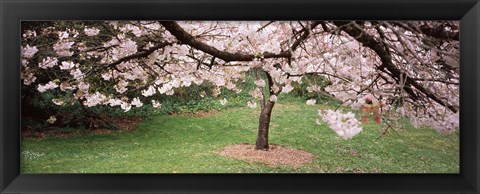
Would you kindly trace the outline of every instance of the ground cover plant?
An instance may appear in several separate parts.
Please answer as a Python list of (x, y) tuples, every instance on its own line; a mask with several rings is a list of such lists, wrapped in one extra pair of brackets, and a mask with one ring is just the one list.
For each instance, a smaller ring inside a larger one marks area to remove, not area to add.
[(459, 23), (455, 21), (307, 21), (262, 22), (136, 21), (29, 21), (22, 23), (22, 160), (23, 172), (184, 172), (458, 172), (459, 94)]

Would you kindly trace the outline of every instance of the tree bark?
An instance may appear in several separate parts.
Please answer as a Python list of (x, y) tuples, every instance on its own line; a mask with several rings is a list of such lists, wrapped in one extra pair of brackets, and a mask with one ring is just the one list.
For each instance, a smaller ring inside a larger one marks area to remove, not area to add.
[(262, 108), (259, 118), (259, 123), (257, 139), (256, 144), (256, 149), (259, 150), (263, 150), (267, 151), (269, 149), (268, 136), (270, 123), (271, 115), (271, 113), (275, 102), (267, 101), (265, 106), (263, 107)]

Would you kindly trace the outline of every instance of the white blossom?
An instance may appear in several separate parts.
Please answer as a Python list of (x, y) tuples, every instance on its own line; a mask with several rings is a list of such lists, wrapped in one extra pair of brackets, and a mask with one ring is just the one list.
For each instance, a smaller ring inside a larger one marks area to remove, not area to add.
[(311, 106), (314, 105), (315, 105), (316, 101), (315, 99), (310, 99), (306, 101), (306, 104)]
[(284, 93), (288, 93), (294, 89), (290, 84), (285, 85), (282, 89), (283, 94)]
[(152, 106), (157, 109), (161, 108), (161, 105), (163, 105), (155, 100), (150, 101), (152, 102)]
[(228, 101), (226, 100), (228, 99), (224, 98), (220, 100), (221, 105), (224, 106), (226, 105)]
[(121, 105), (121, 108), (125, 111), (123, 112), (127, 112), (131, 109), (131, 105), (129, 103), (125, 102), (124, 101)]
[(253, 109), (255, 109), (257, 106), (256, 102), (250, 101), (248, 101), (247, 104), (247, 106)]
[(119, 99), (109, 99), (108, 104), (113, 107), (114, 106), (122, 105), (123, 101), (122, 101)]
[(134, 98), (131, 103), (131, 105), (133, 105), (137, 107), (139, 107), (143, 106), (143, 103), (139, 100), (138, 96), (137, 98)]
[[(351, 112), (344, 114), (339, 110), (334, 111), (332, 110), (328, 110), (324, 111), (318, 110), (318, 114), (322, 119), (324, 122), (328, 124), (331, 129), (344, 139), (350, 139), (362, 131), (362, 129), (360, 125), (360, 122), (356, 119), (354, 114)], [(319, 123), (319, 121), (316, 122)]]
[(129, 83), (124, 80), (120, 80), (117, 85), (114, 86), (114, 87), (118, 93), (123, 93), (127, 90), (126, 86), (129, 85), (127, 84)]
[(142, 90), (142, 95), (146, 97), (154, 95), (156, 93), (156, 89), (152, 86), (148, 86), (150, 87), (146, 90)]
[(37, 90), (42, 93), (46, 91), (47, 90), (53, 89), (58, 87), (59, 86), (55, 83), (51, 81), (49, 82), (48, 83), (44, 85), (40, 85), (40, 84), (38, 85)]
[(52, 101), (55, 105), (59, 105), (60, 106), (64, 104), (64, 102), (62, 100), (58, 99), (52, 99)]

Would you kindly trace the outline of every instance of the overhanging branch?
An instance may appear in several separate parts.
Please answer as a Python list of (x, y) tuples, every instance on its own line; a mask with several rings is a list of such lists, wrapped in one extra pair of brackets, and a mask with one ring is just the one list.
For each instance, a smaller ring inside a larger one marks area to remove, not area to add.
[[(186, 44), (194, 48), (202, 51), (223, 60), (227, 62), (236, 61), (252, 61), (259, 56), (253, 54), (239, 53), (232, 53), (224, 51), (221, 51), (213, 47), (195, 39), (192, 35), (187, 32), (175, 22), (169, 21), (163, 21), (159, 23), (161, 23), (166, 29), (168, 31), (178, 39), (181, 43)], [(261, 53), (263, 58), (291, 58), (291, 53), (287, 51), (283, 51), (277, 54), (268, 52)]]
[(454, 112), (458, 112), (458, 107), (455, 106), (443, 101), (429, 90), (418, 83), (399, 69), (392, 63), (392, 59), (390, 55), (383, 45), (383, 44), (377, 41), (371, 36), (362, 32), (362, 31), (357, 28), (353, 27), (349, 22), (343, 21), (337, 21), (332, 22), (342, 30), (361, 43), (365, 46), (375, 51), (380, 58), (382, 62), (382, 66), (392, 73), (391, 74), (395, 79), (400, 80), (400, 78), (403, 74), (405, 80), (405, 84), (404, 89), (410, 96), (415, 95), (410, 86), (412, 86), (432, 100), (449, 109)]

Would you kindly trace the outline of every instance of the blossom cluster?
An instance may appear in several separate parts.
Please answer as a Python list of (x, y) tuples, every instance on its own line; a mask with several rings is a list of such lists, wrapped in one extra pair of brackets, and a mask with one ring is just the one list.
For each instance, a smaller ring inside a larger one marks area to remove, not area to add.
[(85, 28), (84, 31), (87, 36), (94, 36), (99, 34), (100, 30), (94, 27), (90, 28)]
[(315, 105), (316, 101), (315, 99), (310, 99), (306, 101), (306, 104), (311, 106), (314, 105)]
[(34, 54), (38, 52), (38, 49), (34, 46), (26, 45), (26, 46), (22, 48), (21, 53), (22, 57), (26, 58), (29, 59), (27, 58), (31, 58), (35, 55)]
[(252, 101), (248, 101), (247, 104), (247, 106), (253, 109), (255, 109), (257, 106), (256, 102)]
[[(355, 118), (355, 114), (351, 112), (347, 112), (346, 114), (342, 113), (340, 110), (336, 110), (336, 111), (328, 109), (329, 110), (320, 110), (319, 109), (318, 114), (322, 120), (324, 122), (335, 132), (344, 139), (350, 139), (358, 134), (362, 131), (362, 127), (360, 126), (360, 122)], [(317, 119), (317, 124), (321, 124), (321, 120)]]
[(55, 83), (51, 81), (50, 80), (47, 84), (43, 85), (39, 84), (37, 88), (39, 92), (43, 92), (42, 93), (48, 90), (53, 89), (58, 87), (58, 84)]

